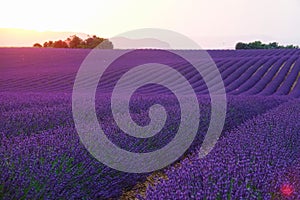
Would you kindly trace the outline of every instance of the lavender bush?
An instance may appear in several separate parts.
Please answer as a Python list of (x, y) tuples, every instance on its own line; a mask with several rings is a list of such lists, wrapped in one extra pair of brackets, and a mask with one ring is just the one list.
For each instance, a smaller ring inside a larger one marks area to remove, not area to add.
[[(300, 151), (299, 118), (300, 104), (299, 100), (291, 100), (268, 112), (244, 123), (228, 133), (225, 138), (222, 138), (211, 153), (205, 159), (199, 159), (196, 153), (180, 162), (181, 167), (171, 167), (165, 171), (169, 180), (162, 180), (158, 184), (147, 189), (146, 199), (282, 199), (286, 198), (293, 199), (299, 199), (300, 195), (299, 191), (300, 185)], [(285, 185), (289, 185), (294, 188), (294, 192), (289, 196), (283, 195), (280, 188)]]
[[(187, 66), (166, 57), (165, 63), (185, 74), (197, 94), (200, 110), (199, 130), (192, 145), (178, 161), (164, 170), (169, 179), (148, 188), (146, 196), (141, 194), (136, 197), (151, 199), (233, 199), (277, 199), (284, 198), (281, 191), (283, 186), (290, 185), (295, 189), (290, 198), (295, 199), (299, 198), (299, 143), (298, 129), (300, 87), (299, 72), (299, 50), (249, 50), (241, 51), (223, 50), (221, 51), (208, 51), (216, 63), (224, 82), (228, 96), (228, 106), (225, 124), (220, 140), (213, 151), (201, 161), (197, 156), (207, 130), (211, 112), (210, 100), (206, 84), (200, 76), (189, 70)], [(96, 199), (119, 198), (124, 192), (133, 188), (137, 183), (145, 181), (148, 174), (133, 174), (116, 171), (97, 161), (82, 145), (75, 128), (72, 113), (72, 89), (77, 70), (90, 50), (62, 49), (0, 48), (0, 173), (0, 199)], [(164, 87), (145, 87), (135, 93), (130, 102), (130, 111), (132, 119), (138, 124), (143, 126), (149, 123), (149, 107), (159, 102), (168, 112), (168, 120), (161, 132), (153, 137), (145, 139), (137, 139), (124, 134), (117, 126), (108, 107), (110, 99), (107, 94), (109, 83), (119, 76), (121, 68), (117, 68), (110, 71), (96, 95), (96, 108), (98, 120), (102, 123), (108, 138), (121, 148), (134, 152), (149, 152), (157, 150), (167, 144), (174, 136), (178, 127), (180, 110), (177, 99)], [(216, 92), (220, 89), (212, 71), (204, 70), (203, 72), (215, 86), (211, 88)], [(114, 50), (103, 51), (103, 57), (113, 56)], [(193, 56), (194, 50), (187, 50), (183, 52)]]

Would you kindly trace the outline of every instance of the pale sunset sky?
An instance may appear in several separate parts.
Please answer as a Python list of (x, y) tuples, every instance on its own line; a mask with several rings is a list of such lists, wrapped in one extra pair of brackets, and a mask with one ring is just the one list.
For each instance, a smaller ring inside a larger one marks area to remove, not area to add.
[[(234, 44), (238, 41), (243, 41), (247, 42), (255, 40), (260, 40), (264, 42), (278, 41), (281, 44), (289, 44), (300, 45), (300, 0), (183, 0), (111, 0), (98, 0), (92, 1), (88, 0), (82, 1), (53, 0), (37, 1), (31, 0), (21, 1), (11, 0), (2, 2), (0, 15), (1, 19), (0, 24), (1, 32), (6, 28), (14, 28), (38, 31), (32, 33), (30, 40), (21, 33), (12, 35), (12, 34), (1, 36), (0, 46), (15, 46), (19, 45), (32, 46), (32, 41), (35, 34), (39, 34), (44, 31), (63, 32), (72, 32), (90, 34), (95, 34), (101, 37), (109, 38), (121, 33), (135, 29), (144, 28), (161, 28), (176, 31), (189, 37), (194, 40), (201, 46), (205, 48), (234, 48)], [(20, 39), (24, 38), (23, 44), (8, 37), (17, 37)]]

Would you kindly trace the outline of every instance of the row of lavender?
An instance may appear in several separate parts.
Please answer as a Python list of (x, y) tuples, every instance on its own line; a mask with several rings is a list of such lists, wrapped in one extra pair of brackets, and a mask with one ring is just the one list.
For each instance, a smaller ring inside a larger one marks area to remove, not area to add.
[(136, 196), (140, 199), (300, 199), (300, 124), (299, 120), (300, 116), (300, 100), (291, 100), (276, 108), (243, 124), (232, 130), (221, 140), (217, 144), (210, 154), (205, 159), (200, 159), (196, 153), (180, 162), (181, 166), (177, 168), (172, 167), (164, 171), (168, 175), (168, 180), (162, 179), (160, 183), (147, 189), (146, 197), (140, 196)]
[[(129, 174), (114, 170), (100, 163), (90, 155), (80, 142), (72, 121), (71, 98), (69, 94), (55, 93), (1, 93), (1, 124), (0, 128), (1, 138), (0, 155), (1, 159), (0, 168), (1, 173), (0, 182), (0, 196), (5, 199), (20, 198), (32, 199), (43, 198), (53, 199), (58, 198), (84, 198), (88, 199), (117, 197), (137, 183), (144, 180), (148, 174)], [(230, 97), (227, 117), (224, 130), (229, 130), (249, 119), (279, 105), (288, 100), (285, 98), (267, 98), (255, 97), (251, 98), (235, 97)], [(111, 129), (106, 134), (117, 144), (123, 148), (133, 151), (151, 151), (163, 145), (172, 138), (172, 134), (162, 134), (160, 138), (147, 141), (130, 141), (130, 138), (119, 137), (119, 133)], [(208, 98), (199, 97), (201, 112), (201, 119), (198, 134), (193, 146), (186, 154), (192, 153), (201, 143), (209, 121), (210, 106)], [(142, 120), (147, 118), (144, 113), (148, 108), (147, 102), (162, 101), (161, 97), (155, 98), (151, 97), (140, 101), (133, 100), (135, 110), (132, 118)], [(98, 117), (105, 122), (109, 123), (113, 120), (106, 117), (106, 109), (97, 104)], [(165, 107), (172, 112), (177, 112), (178, 108), (166, 96)], [(166, 130), (173, 130), (175, 122), (166, 125)]]
[[(71, 107), (71, 93), (76, 73), (84, 57), (88, 54), (90, 50), (36, 49), (25, 49), (0, 49), (1, 71), (0, 84), (0, 135), (0, 156), (1, 160), (0, 167), (1, 174), (0, 181), (0, 198), (8, 199), (67, 198), (83, 198), (87, 199), (117, 197), (140, 181), (144, 181), (147, 174), (128, 174), (111, 169), (95, 160), (87, 151), (80, 142), (74, 126)], [(230, 131), (244, 122), (273, 108), (295, 97), (299, 97), (300, 88), (299, 73), (299, 50), (275, 50), (273, 51), (210, 51), (223, 77), (227, 92), (234, 95), (228, 95), (228, 111), (222, 139), (219, 143), (229, 140), (242, 140), (244, 136), (235, 138), (235, 133)], [(170, 134), (161, 134), (148, 140), (133, 139), (123, 135), (115, 125), (108, 108), (103, 106), (103, 99), (98, 98), (96, 104), (97, 116), (106, 130), (107, 136), (117, 145), (127, 150), (135, 152), (146, 152), (153, 151), (163, 146), (173, 138), (179, 122), (178, 107), (176, 100), (169, 96), (162, 90), (156, 95), (131, 98), (132, 105), (131, 110), (132, 118), (139, 124), (147, 124), (149, 107), (155, 103), (161, 103), (168, 112), (169, 116), (176, 116), (173, 120), (166, 124), (163, 130)], [(184, 183), (189, 184), (192, 192), (182, 193), (183, 197), (196, 197), (219, 198), (223, 199), (224, 195), (230, 198), (245, 194), (243, 189), (241, 193), (227, 192), (227, 178), (219, 187), (215, 180), (223, 176), (215, 177), (215, 173), (222, 172), (221, 168), (202, 181), (203, 174), (197, 174), (188, 170), (181, 171), (187, 176), (181, 176)], [(192, 146), (184, 156), (195, 153), (201, 143), (210, 119), (210, 99), (206, 96), (207, 90), (205, 83), (184, 65), (180, 66), (175, 60), (167, 60), (170, 64), (184, 73), (198, 94), (202, 94), (199, 98), (201, 119), (197, 136)], [(167, 172), (171, 182), (166, 183), (166, 190), (148, 189), (148, 198), (173, 197), (169, 194), (183, 191), (176, 182), (171, 183), (172, 177), (176, 180), (181, 179), (175, 169)], [(249, 194), (254, 198), (259, 198), (266, 194), (279, 198), (276, 187), (268, 193), (264, 190), (254, 194)], [(223, 162), (226, 152), (219, 156), (208, 157), (207, 166)], [(116, 70), (112, 70), (106, 80), (109, 85), (122, 70), (121, 66)], [(260, 186), (242, 179), (240, 185), (246, 184), (246, 190), (256, 190)], [(196, 164), (185, 168), (197, 169), (202, 166), (200, 161), (191, 160)], [(113, 56), (114, 51), (103, 51), (103, 57)], [(240, 168), (248, 167), (248, 163), (241, 158)], [(235, 183), (236, 177), (229, 181), (230, 189)], [(211, 72), (206, 69), (205, 74), (210, 77)], [(249, 180), (256, 176), (251, 171)], [(230, 165), (226, 163), (222, 165), (224, 169)], [(236, 176), (243, 172), (235, 170)], [(210, 196), (216, 191), (218, 196)], [(186, 159), (180, 163), (185, 166)], [(291, 129), (298, 126), (291, 124)], [(216, 87), (212, 90), (216, 91), (220, 88)], [(214, 76), (210, 81), (215, 82)], [(251, 152), (251, 148), (244, 149)], [(191, 54), (196, 51), (187, 51)], [(103, 91), (97, 92), (106, 92), (105, 86)], [(294, 104), (300, 103), (295, 100)], [(217, 150), (224, 151), (218, 147)]]
[[(208, 51), (218, 67), (222, 77), (228, 94), (238, 95), (242, 94), (253, 95), (286, 95), (297, 98), (300, 97), (300, 50), (295, 49), (293, 50), (246, 50), (234, 51), (230, 50)], [(71, 92), (77, 71), (90, 50), (69, 49), (67, 50), (63, 49), (5, 48), (0, 48), (0, 56), (1, 66), (0, 71), (1, 75), (0, 80), (0, 91), (44, 91), (53, 92), (58, 91)], [(204, 94), (208, 94), (206, 84), (201, 77), (195, 76), (194, 72), (189, 66), (181, 65), (177, 61), (162, 57), (162, 52), (155, 50), (139, 50), (142, 54), (137, 59), (143, 60), (147, 59), (147, 52), (152, 56), (157, 57), (161, 60), (166, 59), (166, 63), (182, 72), (191, 79), (193, 87), (197, 93)], [(103, 61), (114, 56), (117, 52), (123, 50), (102, 50), (101, 54)], [(110, 77), (114, 77), (118, 76), (121, 65), (110, 72)], [(217, 92), (218, 88), (217, 77), (211, 77), (211, 82), (216, 86), (212, 89)], [(196, 50), (184, 51), (184, 53), (192, 56), (197, 54)], [(209, 78), (214, 72), (207, 70), (203, 72)], [(126, 63), (130, 63), (133, 58), (126, 58), (121, 62)]]

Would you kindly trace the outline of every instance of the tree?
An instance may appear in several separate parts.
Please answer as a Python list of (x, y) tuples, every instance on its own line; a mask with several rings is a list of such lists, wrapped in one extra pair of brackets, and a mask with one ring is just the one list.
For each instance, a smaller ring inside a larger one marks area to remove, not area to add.
[(42, 47), (42, 45), (38, 43), (35, 43), (33, 46), (33, 47), (40, 48)]
[(296, 49), (300, 48), (298, 46), (290, 45), (284, 46), (280, 45), (276, 42), (272, 42), (268, 44), (264, 44), (260, 41), (253, 41), (255, 42), (246, 43), (238, 42), (235, 47), (235, 49), (294, 49), (292, 48)]
[(44, 42), (43, 47), (48, 47), (48, 42)]
[(247, 49), (247, 44), (240, 42), (238, 42), (235, 47), (235, 49)]
[(97, 48), (104, 49), (113, 49), (113, 43), (107, 39), (104, 39), (103, 43), (102, 41), (101, 43), (98, 47), (97, 45)]
[(68, 44), (64, 41), (60, 40), (56, 41), (55, 41), (53, 45), (54, 48), (68, 48)]
[(80, 44), (82, 43), (82, 39), (75, 35), (74, 35), (70, 37), (72, 38), (71, 39), (69, 43), (69, 47), (72, 48), (80, 48)]
[(279, 46), (280, 45), (276, 42), (271, 42), (273, 43), (269, 43), (270, 48), (275, 49), (277, 49)]
[(298, 49), (299, 47), (300, 46), (288, 45), (285, 47), (288, 49)]
[(84, 48), (94, 48), (98, 47), (97, 48), (107, 49), (111, 49), (114, 47), (107, 42), (109, 40), (102, 38), (95, 36), (97, 35), (92, 35), (94, 36), (88, 38), (83, 42)]
[(94, 35), (93, 37), (90, 37), (85, 40), (85, 44), (87, 48), (94, 48), (101, 43), (104, 39), (102, 38), (100, 38)]
[(53, 41), (49, 41), (48, 43), (48, 47), (53, 47)]
[(261, 41), (256, 41), (252, 42), (248, 44), (250, 50), (251, 49), (264, 49), (265, 48)]
[(43, 47), (53, 47), (53, 41), (47, 41), (49, 42), (45, 42), (43, 45)]
[(90, 49), (94, 48), (109, 49), (113, 49), (113, 44), (107, 39), (98, 37), (95, 35), (91, 36), (93, 37), (88, 36), (88, 38), (84, 40), (79, 37), (75, 35), (68, 37), (65, 41), (59, 40), (54, 42), (52, 41), (45, 42), (43, 45), (43, 47), (48, 48), (48, 47), (55, 48), (90, 48)]

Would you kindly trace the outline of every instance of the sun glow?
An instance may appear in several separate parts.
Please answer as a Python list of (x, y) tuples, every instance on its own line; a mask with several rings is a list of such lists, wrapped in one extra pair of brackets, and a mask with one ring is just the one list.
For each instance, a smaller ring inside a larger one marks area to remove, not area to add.
[(0, 15), (2, 19), (0, 23), (0, 27), (5, 28), (19, 28), (29, 30), (35, 30), (40, 32), (49, 31), (73, 31), (84, 32), (92, 23), (96, 23), (100, 18), (104, 19), (108, 19), (112, 12), (118, 8), (115, 4), (121, 5), (123, 3), (119, 1), (112, 1), (114, 2), (106, 1), (63, 1), (59, 0), (45, 1), (27, 0), (29, 1), (19, 1), (13, 0), (11, 1), (6, 1), (5, 6), (1, 10)]
[[(99, 35), (103, 37), (112, 37), (124, 32), (136, 29), (145, 28), (161, 28), (176, 31), (190, 37), (197, 42), (203, 47), (208, 48), (233, 48), (237, 40), (247, 41), (262, 40), (266, 42), (277, 41), (282, 44), (299, 44), (300, 29), (294, 25), (300, 8), (298, 0), (279, 0), (275, 3), (271, 0), (262, 1), (258, 0), (247, 1), (233, 0), (220, 1), (214, 0), (189, 0), (184, 2), (179, 0), (154, 0), (150, 1), (128, 0), (87, 0), (83, 1), (63, 0), (47, 0), (43, 1), (33, 0), (12, 0), (8, 1), (4, 1), (0, 10), (0, 28), (15, 28), (29, 30), (34, 30), (40, 32), (50, 31), (55, 32), (73, 32)], [(0, 43), (0, 46), (7, 43)], [(2, 40), (5, 40), (1, 34)]]

